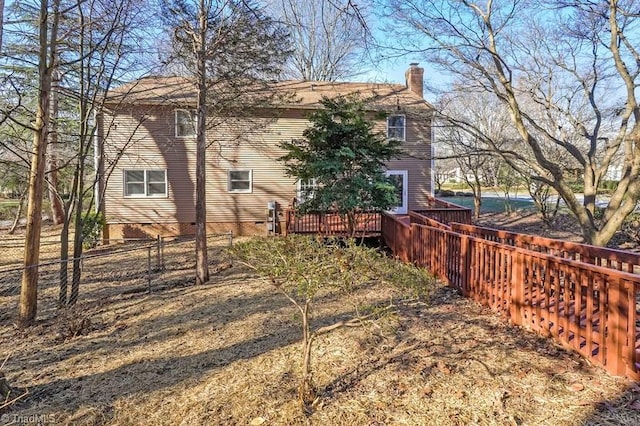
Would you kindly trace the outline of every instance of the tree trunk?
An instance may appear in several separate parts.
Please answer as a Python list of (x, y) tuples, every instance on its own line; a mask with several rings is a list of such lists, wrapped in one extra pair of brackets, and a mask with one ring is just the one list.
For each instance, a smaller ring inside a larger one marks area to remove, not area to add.
[(482, 202), (481, 196), (482, 197), (481, 189), (479, 186), (473, 190), (474, 202), (474, 215), (475, 219), (479, 219), (480, 217), (480, 213)]
[(74, 305), (77, 301), (79, 294), (79, 288), (81, 276), (81, 269), (82, 265), (81, 258), (83, 250), (83, 231), (82, 208), (82, 199), (79, 197), (75, 212), (73, 259), (72, 263), (73, 267), (72, 272), (72, 277), (71, 290), (69, 298), (69, 305)]
[(22, 215), (22, 211), (23, 211), (26, 194), (24, 191), (20, 196), (18, 207), (17, 211), (15, 215), (14, 220), (9, 230), (8, 229), (8, 234), (13, 234), (17, 228), (19, 224), (20, 219)]
[(299, 391), (299, 397), (306, 411), (309, 411), (310, 406), (316, 398), (316, 391), (313, 382), (311, 367), (311, 350), (314, 337), (311, 332), (309, 313), (311, 300), (307, 300), (302, 314), (303, 326), (303, 353), (302, 376)]
[(48, 61), (48, 48), (54, 50), (57, 37), (58, 7), (59, 2), (54, 2), (54, 19), (52, 26), (50, 40), (48, 36), (48, 4), (47, 0), (41, 0), (39, 20), (39, 63), (38, 67), (39, 79), (39, 93), (34, 128), (33, 147), (29, 180), (29, 186), (24, 256), (24, 268), (22, 276), (19, 313), (19, 326), (26, 326), (32, 324), (36, 316), (37, 308), (37, 296), (38, 270), (42, 217), (42, 204), (44, 181), (45, 160), (49, 117), (49, 101), (51, 86), (51, 65)]
[(3, 21), (4, 11), (4, 0), (0, 0), (0, 54), (2, 51), (3, 31), (3, 27), (4, 19)]
[(65, 218), (61, 232), (60, 239), (61, 246), (60, 249), (60, 258), (59, 281), (59, 291), (58, 306), (63, 308), (67, 303), (68, 272), (69, 230), (69, 218), (65, 214)]
[(356, 233), (357, 226), (356, 225), (356, 213), (351, 211), (347, 213), (347, 218), (348, 234), (350, 238), (354, 238)]
[[(72, 189), (75, 200), (74, 221), (73, 256), (72, 265), (72, 276), (71, 289), (68, 301), (69, 305), (75, 305), (78, 299), (82, 265), (83, 241), (84, 234), (83, 229), (84, 223), (83, 216), (85, 164), (86, 157), (85, 150), (86, 141), (89, 136), (88, 113), (88, 101), (85, 97), (86, 91), (85, 71), (86, 63), (82, 60), (80, 69), (79, 88), (80, 93), (79, 108), (80, 122), (79, 143), (78, 147), (76, 169), (74, 177), (75, 186)], [(79, 34), (79, 52), (81, 57), (85, 57), (85, 48), (86, 44), (85, 33), (86, 24), (83, 10), (79, 6), (79, 27), (81, 30)]]
[(48, 195), (50, 201), (52, 222), (56, 225), (62, 224), (65, 218), (63, 206), (58, 191), (58, 176), (56, 152), (58, 141), (58, 122), (57, 124), (59, 107), (58, 106), (58, 80), (54, 71), (52, 80), (51, 97), (51, 113), (49, 138), (48, 147), (49, 152), (47, 157)]
[(205, 0), (200, 0), (199, 21), (199, 48), (197, 53), (198, 85), (197, 126), (196, 155), (196, 240), (196, 284), (202, 284), (209, 281), (209, 274), (207, 248), (206, 212), (206, 144), (207, 94), (206, 61), (206, 42), (208, 10), (205, 6)]
[(75, 208), (78, 191), (77, 189), (79, 177), (79, 170), (77, 166), (74, 171), (73, 179), (70, 188), (70, 192), (68, 200), (64, 204), (64, 218), (63, 225), (60, 236), (60, 260), (61, 260), (59, 272), (59, 298), (58, 303), (60, 307), (64, 306), (69, 302), (68, 295), (68, 271), (69, 249), (69, 238), (71, 222)]

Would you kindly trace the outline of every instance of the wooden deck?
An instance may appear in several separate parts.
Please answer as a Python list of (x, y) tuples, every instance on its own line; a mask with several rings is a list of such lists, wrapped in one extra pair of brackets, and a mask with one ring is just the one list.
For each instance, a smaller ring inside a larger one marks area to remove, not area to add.
[[(346, 218), (336, 213), (314, 213), (303, 215), (297, 215), (295, 210), (288, 209), (286, 212), (286, 220), (285, 235), (290, 234), (316, 234), (328, 236), (349, 236), (348, 228)], [(365, 212), (357, 215), (356, 220), (356, 231), (355, 235), (358, 237), (376, 237), (381, 235), (381, 214), (378, 212)]]
[[(285, 235), (292, 234), (316, 234), (330, 236), (348, 236), (348, 229), (346, 218), (336, 213), (314, 213), (299, 215), (295, 209), (291, 207), (285, 210)], [(392, 215), (408, 224), (415, 222), (423, 224), (430, 224), (435, 222), (447, 224), (453, 222), (467, 224), (471, 223), (471, 210), (433, 197), (428, 197), (428, 204), (418, 211), (403, 215)], [(377, 237), (382, 235), (382, 212), (362, 212), (357, 215), (356, 222), (356, 237)]]

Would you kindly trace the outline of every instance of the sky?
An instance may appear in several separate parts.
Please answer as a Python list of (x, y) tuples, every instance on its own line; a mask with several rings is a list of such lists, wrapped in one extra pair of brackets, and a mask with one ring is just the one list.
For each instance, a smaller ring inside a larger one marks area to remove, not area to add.
[(429, 85), (433, 86), (439, 89), (443, 89), (449, 84), (449, 80), (441, 71), (434, 68), (428, 63), (424, 61), (408, 59), (404, 61), (390, 61), (386, 63), (381, 63), (379, 69), (372, 70), (354, 78), (353, 81), (365, 81), (384, 82), (400, 84), (405, 84), (405, 73), (408, 68), (410, 63), (417, 62), (419, 66), (425, 69), (424, 76), (425, 91), (424, 96), (427, 101), (435, 103), (437, 95), (427, 89)]
[[(365, 72), (354, 77), (348, 80), (362, 82), (385, 82), (399, 84), (405, 84), (405, 71), (409, 68), (409, 64), (415, 62), (425, 69), (425, 98), (431, 102), (435, 101), (436, 95), (428, 91), (428, 87), (431, 85), (441, 88), (446, 87), (447, 79), (443, 77), (442, 73), (427, 64), (423, 57), (405, 57), (379, 60)], [(379, 41), (387, 41), (388, 34), (383, 29), (372, 22), (371, 28), (373, 37)], [(13, 0), (7, 0), (5, 3), (5, 10), (9, 10), (14, 2)], [(396, 40), (391, 40), (390, 44), (396, 43)], [(5, 12), (5, 20), (8, 16)]]

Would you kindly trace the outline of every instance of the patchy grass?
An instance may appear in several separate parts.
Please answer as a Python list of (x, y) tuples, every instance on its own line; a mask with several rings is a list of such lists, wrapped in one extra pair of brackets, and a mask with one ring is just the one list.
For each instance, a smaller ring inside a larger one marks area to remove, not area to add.
[[(297, 424), (328, 425), (412, 424), (416, 425), (519, 424), (575, 425), (589, 423), (638, 424), (638, 388), (622, 379), (612, 377), (543, 338), (507, 325), (503, 320), (442, 286), (428, 303), (407, 301), (396, 303), (398, 312), (378, 327), (339, 330), (319, 338), (315, 351), (315, 381), (322, 393), (313, 415), (305, 417), (296, 398), (300, 360), (300, 332), (295, 308), (246, 270), (238, 267), (221, 268), (208, 285), (191, 286), (190, 270), (152, 294), (113, 292), (44, 321), (25, 331), (3, 326), (0, 337), (0, 360), (10, 355), (3, 370), (12, 386), (29, 392), (28, 398), (16, 404), (8, 415), (47, 414), (61, 424), (167, 425), (182, 424)], [(314, 317), (321, 323), (330, 323), (350, 313), (350, 301), (320, 298)], [(388, 303), (389, 290), (377, 285), (356, 297)], [(217, 251), (212, 258), (222, 260)]]
[[(12, 406), (0, 423), (9, 423), (15, 415), (50, 415), (56, 424), (113, 425), (235, 424), (304, 425), (468, 425), (529, 425), (640, 424), (640, 387), (624, 379), (612, 377), (577, 356), (532, 333), (507, 325), (503, 319), (441, 286), (428, 302), (395, 300), (396, 313), (376, 326), (342, 329), (320, 337), (314, 349), (314, 379), (321, 393), (312, 415), (303, 415), (297, 397), (301, 332), (295, 307), (248, 271), (237, 266), (229, 268), (220, 244), (211, 248), (213, 279), (208, 285), (193, 286), (193, 244), (181, 244), (166, 250), (167, 269), (160, 284), (154, 277), (154, 292), (146, 293), (144, 281), (145, 258), (122, 257), (93, 264), (86, 272), (89, 279), (80, 291), (83, 297), (77, 307), (45, 316), (35, 327), (22, 331), (6, 322), (0, 322), (0, 361), (9, 358), (1, 370), (16, 392), (28, 391), (28, 396)], [(388, 303), (392, 292), (378, 284), (343, 301), (326, 295), (319, 298), (313, 318), (323, 325), (351, 315), (353, 302)]]
[[(507, 202), (506, 198), (500, 197), (487, 197), (483, 196), (482, 198), (481, 213), (495, 213), (506, 212), (508, 205), (513, 210), (535, 211), (535, 207), (532, 201), (527, 199), (512, 198)], [(448, 202), (472, 209), (474, 208), (473, 197), (459, 197), (447, 197), (442, 199)]]

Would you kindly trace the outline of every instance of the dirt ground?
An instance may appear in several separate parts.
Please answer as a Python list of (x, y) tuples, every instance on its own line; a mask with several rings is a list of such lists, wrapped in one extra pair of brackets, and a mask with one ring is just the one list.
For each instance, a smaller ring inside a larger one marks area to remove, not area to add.
[(531, 212), (515, 212), (510, 214), (502, 213), (483, 213), (474, 223), (481, 226), (497, 229), (502, 229), (514, 232), (536, 235), (576, 242), (581, 242), (582, 238), (579, 227), (576, 221), (570, 215), (559, 213), (552, 228), (542, 221), (537, 213)]
[(301, 360), (299, 318), (290, 303), (251, 273), (237, 266), (227, 268), (229, 259), (222, 254), (224, 239), (211, 250), (213, 278), (207, 285), (193, 286), (192, 245), (177, 245), (166, 253), (169, 272), (154, 281), (154, 291), (148, 294), (134, 273), (122, 274), (123, 264), (145, 261), (125, 254), (123, 258), (96, 264), (82, 290), (85, 296), (75, 309), (47, 316), (31, 329), (20, 330), (8, 321), (0, 322), (0, 369), (20, 400), (0, 412), (0, 425), (43, 421), (49, 424), (98, 425), (414, 425), (635, 425), (640, 424), (640, 385), (611, 376), (570, 352), (530, 332), (508, 325), (502, 318), (455, 293), (451, 288), (438, 286), (430, 300), (402, 299), (380, 284), (346, 300), (324, 295), (313, 312), (316, 325), (325, 325), (350, 316), (353, 304), (395, 304), (395, 314), (375, 325), (337, 330), (318, 339), (314, 348), (314, 378), (321, 394), (312, 414), (303, 414), (296, 396)]

